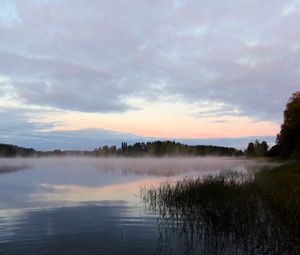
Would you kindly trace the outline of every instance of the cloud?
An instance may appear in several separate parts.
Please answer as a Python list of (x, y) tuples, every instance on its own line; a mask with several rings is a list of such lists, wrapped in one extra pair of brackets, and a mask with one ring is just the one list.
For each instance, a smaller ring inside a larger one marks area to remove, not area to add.
[(66, 150), (70, 149), (77, 150), (92, 150), (100, 146), (107, 145), (113, 145), (120, 147), (121, 143), (124, 142), (131, 144), (138, 142), (145, 142), (159, 140), (174, 140), (185, 144), (196, 145), (200, 144), (233, 147), (241, 149), (245, 149), (249, 141), (253, 141), (256, 139), (267, 141), (269, 145), (273, 145), (275, 141), (275, 136), (269, 136), (244, 137), (230, 138), (204, 138), (194, 139), (170, 137), (171, 138), (149, 137), (141, 136), (126, 132), (122, 132), (100, 128), (90, 128), (75, 130), (52, 130), (61, 124), (59, 121), (43, 122), (33, 121), (32, 116), (43, 114), (48, 110), (25, 109), (27, 108), (8, 108), (2, 107), (0, 111), (1, 126), (0, 127), (0, 142), (14, 144), (27, 147), (32, 147), (38, 150), (45, 150), (62, 149)]
[(284, 106), (290, 94), (299, 88), (300, 68), (300, 31), (296, 28), (300, 26), (300, 1), (282, 1), (278, 0), (258, 1), (204, 1), (141, 1), (91, 0), (87, 2), (76, 0), (54, 0), (44, 1), (38, 0), (18, 1), (4, 1), (4, 7), (0, 12), (0, 74), (9, 77), (16, 98), (24, 103), (87, 112), (121, 112), (133, 110), (137, 107), (130, 98), (141, 97), (149, 101), (162, 100), (163, 96), (173, 97), (175, 104), (178, 97), (189, 103), (208, 101), (215, 104), (231, 105), (221, 114), (232, 115), (232, 109), (239, 109), (233, 113), (261, 120), (281, 121)]
[(136, 135), (124, 132), (119, 132), (101, 128), (92, 128), (76, 130), (58, 131), (53, 130), (53, 128), (63, 124), (58, 121), (42, 122), (32, 120), (32, 117), (52, 111), (53, 110), (38, 110), (27, 108), (11, 108), (1, 107), (0, 112), (1, 125), (0, 126), (0, 136), (1, 140), (0, 142), (14, 144), (27, 147), (32, 147), (39, 150), (65, 149), (84, 150), (92, 150), (97, 147), (104, 145), (113, 145), (120, 146), (121, 142), (126, 141), (132, 143), (143, 141), (147, 139)]
[(25, 103), (32, 104), (53, 106), (58, 108), (84, 111), (89, 112), (95, 112), (100, 111), (104, 112), (117, 111), (123, 111), (134, 108), (126, 104), (119, 98), (123, 93), (126, 94), (126, 91), (120, 89), (113, 84), (114, 77), (106, 72), (95, 68), (74, 64), (59, 60), (51, 59), (39, 59), (30, 57), (19, 56), (14, 54), (1, 52), (0, 55), (0, 64), (2, 72), (12, 79), (6, 82), (10, 84), (10, 90), (13, 88), (15, 96)]

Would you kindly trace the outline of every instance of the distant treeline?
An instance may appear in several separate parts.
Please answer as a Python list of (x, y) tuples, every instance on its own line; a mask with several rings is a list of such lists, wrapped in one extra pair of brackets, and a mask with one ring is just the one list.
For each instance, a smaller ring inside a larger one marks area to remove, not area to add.
[(30, 157), (35, 156), (37, 152), (34, 149), (30, 148), (18, 147), (20, 146), (6, 144), (0, 143), (0, 156), (3, 157), (14, 157), (18, 156), (23, 157)]
[(100, 147), (94, 150), (95, 156), (128, 156), (132, 157), (139, 156), (178, 156), (205, 156), (209, 155), (220, 156), (240, 156), (244, 155), (243, 151), (233, 148), (217, 146), (203, 145), (196, 145), (194, 146), (178, 143), (174, 141), (153, 141), (155, 142), (140, 143), (136, 143), (132, 145), (128, 145), (126, 142), (122, 143), (121, 148), (116, 148), (116, 146), (106, 146)]
[(51, 157), (56, 156), (54, 157), (65, 156), (95, 156), (95, 153), (92, 151), (88, 151), (70, 150), (62, 150), (56, 149), (52, 151), (37, 151), (36, 154), (37, 157)]
[(69, 150), (37, 151), (31, 148), (25, 148), (13, 145), (4, 144), (0, 144), (0, 157), (36, 157), (59, 156), (94, 156), (98, 157), (119, 156), (133, 157), (152, 156), (205, 156), (242, 156), (244, 155), (243, 151), (233, 148), (217, 146), (203, 145), (196, 145), (194, 146), (177, 143), (174, 141), (154, 141), (156, 142), (138, 143), (131, 145), (129, 145), (123, 141), (120, 148), (113, 146), (103, 146), (98, 148), (93, 151), (87, 151)]

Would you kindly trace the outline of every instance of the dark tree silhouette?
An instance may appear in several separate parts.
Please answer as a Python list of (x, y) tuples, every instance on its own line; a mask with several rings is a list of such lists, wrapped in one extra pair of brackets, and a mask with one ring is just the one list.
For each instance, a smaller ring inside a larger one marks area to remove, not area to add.
[(153, 142), (141, 143), (137, 143), (130, 145), (124, 142), (121, 144), (121, 148), (118, 149), (114, 146), (109, 147), (107, 146), (100, 147), (94, 150), (94, 155), (102, 157), (111, 156), (131, 156), (129, 157), (141, 156), (198, 156), (212, 155), (219, 156), (242, 156), (243, 152), (234, 148), (224, 147), (218, 146), (198, 145), (194, 146), (178, 143), (174, 141), (155, 141)]
[(246, 150), (246, 155), (249, 157), (254, 156), (254, 143), (252, 142), (251, 141), (248, 145), (248, 146)]
[(18, 156), (23, 157), (28, 157), (33, 156), (37, 153), (36, 152), (35, 150), (31, 148), (27, 148), (21, 147), (14, 145), (0, 143), (0, 157), (14, 157)]
[(257, 139), (255, 142), (256, 143), (251, 142), (249, 143), (247, 148), (246, 151), (246, 155), (249, 157), (262, 157), (267, 156), (268, 150), (268, 146), (266, 142), (264, 141), (260, 143)]
[(292, 156), (293, 157), (300, 158), (300, 92), (295, 92), (290, 98), (286, 106), (284, 113), (284, 123), (282, 124), (280, 133), (277, 138), (277, 142), (280, 148), (280, 156), (284, 157), (288, 157)]

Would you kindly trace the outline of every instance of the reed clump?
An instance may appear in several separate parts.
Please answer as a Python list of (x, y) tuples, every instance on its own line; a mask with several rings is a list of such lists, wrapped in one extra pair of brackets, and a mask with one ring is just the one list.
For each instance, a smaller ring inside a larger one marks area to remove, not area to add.
[[(213, 254), (223, 253), (225, 249), (230, 252), (257, 254), (296, 254), (300, 251), (299, 228), (299, 170), (299, 164), (289, 166), (281, 167), (271, 170), (265, 170), (252, 175), (247, 175), (235, 172), (226, 171), (217, 176), (210, 176), (194, 178), (185, 178), (174, 183), (163, 183), (157, 188), (153, 188), (143, 191), (142, 197), (147, 209), (158, 211), (160, 229), (165, 229), (161, 232), (167, 235), (177, 233), (180, 237), (184, 236), (185, 243), (200, 245), (202, 253)], [(284, 172), (287, 168), (291, 170)]]

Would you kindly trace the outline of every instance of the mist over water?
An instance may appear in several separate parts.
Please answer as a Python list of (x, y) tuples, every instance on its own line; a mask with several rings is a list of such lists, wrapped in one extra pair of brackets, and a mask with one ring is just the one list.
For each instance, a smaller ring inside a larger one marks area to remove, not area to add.
[[(239, 158), (202, 157), (144, 158), (116, 158), (61, 157), (57, 158), (0, 158), (0, 254), (7, 254), (100, 254), (132, 254), (132, 249), (141, 254), (156, 254), (158, 247), (168, 245), (159, 243), (159, 232), (156, 221), (157, 214), (146, 211), (140, 197), (140, 188), (145, 187), (153, 187), (167, 181), (171, 182), (189, 176), (215, 175), (223, 171), (236, 171), (248, 173), (269, 164), (263, 161), (258, 162)], [(180, 247), (177, 254), (181, 254)]]
[(0, 159), (0, 173), (3, 172), (26, 169), (31, 168), (48, 167), (50, 166), (58, 168), (78, 168), (93, 167), (96, 169), (103, 171), (113, 171), (132, 172), (138, 174), (144, 174), (162, 176), (170, 176), (196, 170), (200, 175), (205, 174), (214, 174), (215, 171), (226, 170), (249, 171), (269, 165), (271, 163), (262, 160), (257, 161), (240, 158), (220, 157), (163, 157), (159, 158), (155, 157), (143, 157), (137, 158), (115, 157), (99, 158), (85, 157), (47, 157), (43, 158), (4, 158)]

